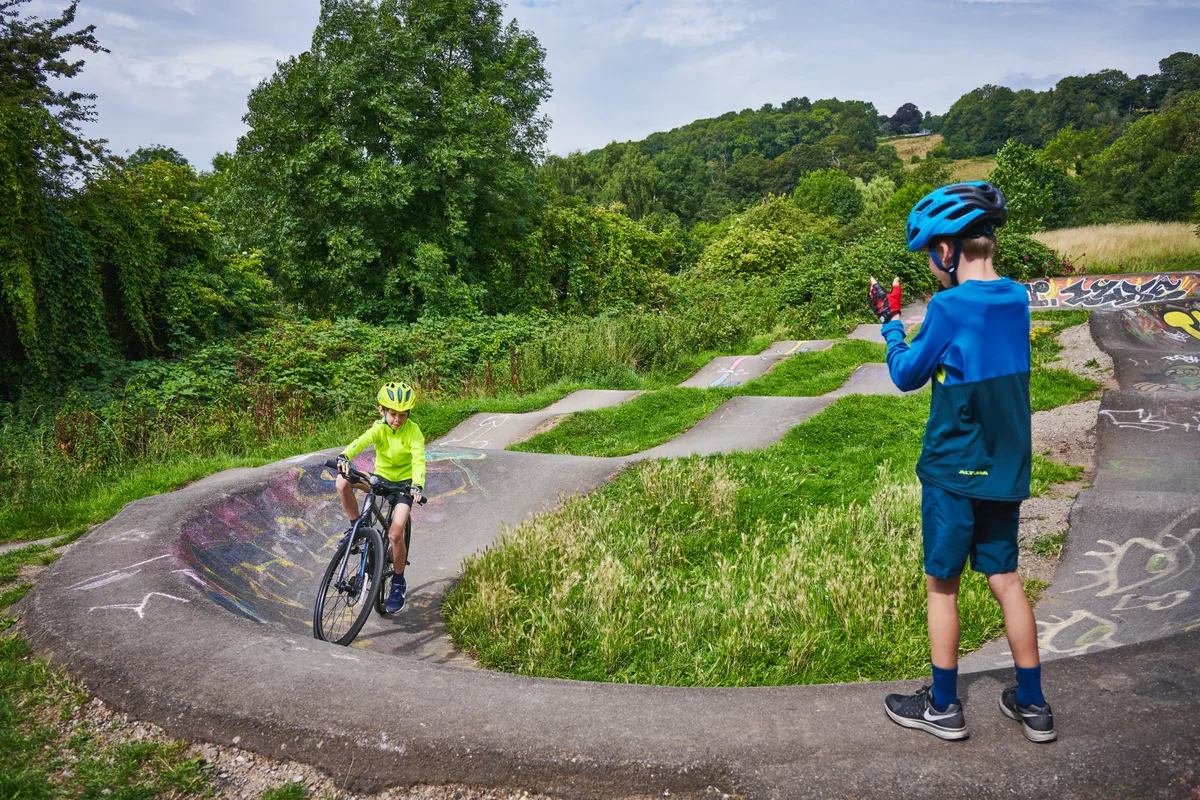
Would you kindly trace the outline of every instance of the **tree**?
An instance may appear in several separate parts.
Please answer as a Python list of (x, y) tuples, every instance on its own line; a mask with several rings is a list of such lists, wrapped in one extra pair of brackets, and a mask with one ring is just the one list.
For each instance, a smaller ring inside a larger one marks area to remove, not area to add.
[(822, 216), (834, 217), (844, 224), (858, 216), (863, 211), (864, 201), (853, 180), (844, 172), (825, 169), (802, 177), (794, 193), (794, 200), (800, 208)]
[(324, 0), (310, 50), (285, 62), (251, 93), (246, 121), (251, 130), (239, 141), (231, 191), (248, 193), (259, 202), (228, 202), (225, 207), (254, 215), (253, 224), (281, 289), (314, 313), (354, 314), (374, 320), (412, 318), (419, 312), (426, 291), (461, 296), (450, 284), (483, 285), (492, 266), (506, 259), (533, 226), (538, 205), (534, 167), (545, 141), (547, 122), (538, 109), (550, 91), (543, 50), (534, 36), (502, 21), (503, 8), (499, 0)]
[(1164, 220), (1186, 220), (1190, 218), (1194, 195), (1200, 184), (1200, 91), (1177, 95), (1171, 105), (1130, 125), (1124, 134), (1104, 151), (1086, 162), (1082, 179), (1082, 193), (1086, 219), (1097, 222), (1143, 219)]
[(26, 140), (16, 143), (33, 156), (40, 179), (49, 189), (66, 194), (72, 178), (80, 177), (91, 164), (107, 159), (104, 140), (84, 138), (80, 125), (94, 120), (94, 94), (63, 90), (58, 86), (80, 74), (84, 60), (70, 61), (67, 56), (76, 48), (91, 52), (109, 52), (95, 40), (93, 24), (76, 31), (66, 30), (75, 23), (78, 0), (74, 0), (59, 17), (49, 20), (20, 17), (20, 9), (32, 0), (0, 0), (0, 99), (6, 104), (6, 113), (16, 113), (16, 108), (38, 119)]
[(987, 179), (1002, 190), (1007, 201), (1009, 229), (1019, 233), (1029, 233), (1065, 225), (1069, 220), (1077, 202), (1077, 191), (1074, 183), (1062, 168), (1046, 163), (1032, 147), (1011, 140), (997, 153), (996, 166)]
[(124, 161), (125, 169), (136, 169), (157, 160), (163, 161), (180, 166), (189, 166), (188, 160), (174, 148), (159, 144), (154, 144), (140, 147)]
[(0, 207), (5, 210), (0, 216), (0, 386), (10, 391), (29, 366), (43, 377), (66, 381), (79, 372), (88, 359), (103, 355), (108, 349), (104, 334), (102, 305), (96, 279), (80, 236), (65, 219), (59, 206), (73, 192), (73, 185), (93, 163), (107, 159), (103, 141), (84, 138), (80, 125), (93, 118), (92, 95), (61, 88), (82, 70), (84, 61), (68, 61), (67, 54), (75, 48), (102, 53), (90, 26), (71, 32), (77, 3), (72, 3), (59, 17), (44, 21), (19, 15), (27, 0), (0, 0)]
[(888, 129), (896, 134), (909, 134), (916, 133), (921, 130), (924, 118), (917, 106), (912, 103), (906, 103), (898, 108), (896, 112), (887, 120)]
[(1152, 108), (1158, 108), (1169, 103), (1178, 94), (1200, 90), (1200, 55), (1180, 51), (1159, 61), (1159, 75), (1147, 78), (1148, 90), (1148, 105)]

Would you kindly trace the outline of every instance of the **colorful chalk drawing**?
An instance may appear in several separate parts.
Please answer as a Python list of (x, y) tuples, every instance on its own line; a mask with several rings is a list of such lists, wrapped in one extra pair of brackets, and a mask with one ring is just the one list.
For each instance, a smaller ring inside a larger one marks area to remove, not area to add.
[(1030, 308), (1127, 308), (1148, 303), (1172, 301), (1188, 297), (1200, 291), (1200, 275), (1188, 273), (1171, 274), (1144, 274), (1115, 277), (1097, 276), (1071, 276), (1042, 279), (1026, 283)]
[(735, 376), (743, 376), (748, 374), (747, 370), (738, 368), (742, 362), (746, 360), (750, 356), (740, 356), (734, 360), (728, 368), (721, 369), (719, 377), (709, 384), (708, 388), (713, 388), (724, 385), (730, 387), (740, 385), (740, 381), (735, 381), (729, 380)]
[[(311, 614), (317, 585), (346, 522), (334, 490), (335, 476), (324, 464), (324, 458), (310, 459), (280, 473), (257, 493), (235, 496), (210, 507), (185, 526), (175, 557), (189, 578), (218, 605), (245, 618), (295, 634), (311, 635)], [(426, 496), (431, 500), (427, 508), (435, 514), (438, 505), (451, 497), (466, 503), (487, 495), (470, 463), (487, 457), (480, 451), (431, 446), (427, 452)], [(358, 469), (369, 472), (374, 466), (373, 452), (365, 452), (353, 460)], [(116, 581), (122, 575), (97, 577)]]

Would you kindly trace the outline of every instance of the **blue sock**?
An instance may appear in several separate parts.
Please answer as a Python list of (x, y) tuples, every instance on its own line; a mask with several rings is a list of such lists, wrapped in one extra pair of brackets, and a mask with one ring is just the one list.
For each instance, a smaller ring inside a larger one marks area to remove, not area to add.
[(1026, 706), (1035, 705), (1040, 706), (1045, 704), (1045, 700), (1041, 686), (1041, 670), (1040, 665), (1032, 668), (1024, 668), (1016, 667), (1017, 683), (1017, 701), (1019, 705)]
[(942, 669), (932, 665), (933, 685), (933, 705), (936, 710), (944, 711), (950, 703), (958, 702), (957, 689), (957, 677), (958, 671), (957, 667), (950, 669)]

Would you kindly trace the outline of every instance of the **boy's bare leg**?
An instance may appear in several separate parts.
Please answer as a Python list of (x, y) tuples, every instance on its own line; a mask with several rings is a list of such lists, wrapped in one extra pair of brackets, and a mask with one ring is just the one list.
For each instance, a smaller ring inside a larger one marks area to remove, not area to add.
[(958, 609), (958, 597), (960, 578), (944, 579), (927, 575), (927, 596), (928, 604), (927, 619), (933, 665), (941, 669), (953, 669), (957, 667), (960, 636), (960, 627)]
[(338, 496), (345, 511), (348, 519), (353, 520), (357, 518), (359, 510), (354, 493), (354, 485), (344, 477), (339, 475), (336, 479), (335, 485)]
[(406, 566), (407, 551), (404, 540), (405, 531), (410, 510), (408, 506), (398, 503), (395, 507), (391, 524), (389, 528), (388, 534), (392, 549), (395, 574), (403, 574)]
[(1007, 638), (1016, 666), (1022, 668), (1035, 668), (1040, 664), (1036, 621), (1017, 572), (987, 575), (989, 587), (1002, 608)]

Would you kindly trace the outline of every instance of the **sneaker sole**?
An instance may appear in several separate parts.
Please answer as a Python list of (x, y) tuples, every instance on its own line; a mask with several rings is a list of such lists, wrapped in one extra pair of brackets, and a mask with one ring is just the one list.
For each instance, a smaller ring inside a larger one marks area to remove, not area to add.
[(1013, 720), (1021, 723), (1024, 734), (1029, 741), (1037, 743), (1044, 743), (1056, 740), (1057, 734), (1055, 730), (1045, 731), (1036, 731), (1026, 724), (1023, 719), (1005, 705), (1002, 698), (998, 703), (1000, 709), (1004, 715)]
[(969, 738), (969, 731), (965, 727), (961, 729), (951, 729), (922, 720), (917, 720), (896, 715), (885, 704), (885, 711), (891, 720), (902, 726), (907, 728), (923, 730), (941, 739), (951, 741)]

